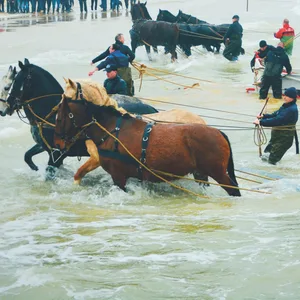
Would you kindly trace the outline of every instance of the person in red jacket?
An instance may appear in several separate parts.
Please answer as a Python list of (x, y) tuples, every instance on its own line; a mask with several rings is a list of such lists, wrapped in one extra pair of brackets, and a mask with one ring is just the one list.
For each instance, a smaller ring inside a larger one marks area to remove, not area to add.
[(287, 54), (291, 56), (292, 54), (294, 37), (295, 35), (294, 29), (289, 25), (289, 21), (288, 19), (284, 19), (283, 23), (283, 27), (279, 29), (277, 33), (274, 33), (274, 37), (280, 39), (280, 41), (284, 43), (284, 48)]

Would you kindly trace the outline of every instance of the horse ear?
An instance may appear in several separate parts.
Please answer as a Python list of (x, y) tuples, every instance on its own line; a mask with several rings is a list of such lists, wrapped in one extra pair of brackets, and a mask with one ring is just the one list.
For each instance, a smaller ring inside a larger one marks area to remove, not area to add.
[(26, 57), (24, 60), (24, 64), (27, 65), (29, 65), (30, 64), (28, 59)]
[(147, 1), (143, 4), (146, 6), (147, 5)]
[(78, 88), (77, 87), (75, 83), (76, 82), (74, 82), (70, 79), (68, 79), (68, 82), (70, 86), (74, 89)]
[(68, 79), (67, 80), (64, 76), (63, 78), (66, 84), (69, 82)]
[(13, 69), (11, 65), (10, 64), (9, 69), (10, 72), (14, 70)]
[(15, 66), (13, 69), (13, 73), (16, 74), (17, 74), (17, 71)]
[(20, 61), (19, 60), (18, 64), (21, 70), (24, 68), (24, 64)]

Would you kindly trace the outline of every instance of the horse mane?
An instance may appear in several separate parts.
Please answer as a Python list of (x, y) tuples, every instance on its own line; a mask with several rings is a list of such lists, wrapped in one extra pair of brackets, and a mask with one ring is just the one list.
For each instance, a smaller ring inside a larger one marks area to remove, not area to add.
[(177, 17), (170, 12), (171, 11), (165, 10), (161, 10), (163, 13), (169, 16), (176, 18)]
[(32, 64), (30, 64), (29, 67), (33, 67), (35, 69), (33, 70), (37, 72), (38, 73), (42, 73), (50, 82), (51, 83), (54, 85), (56, 85), (60, 88), (61, 92), (62, 93), (63, 93), (63, 89), (61, 85), (59, 83), (53, 76), (53, 75), (49, 73), (49, 72), (42, 68), (36, 65)]
[(80, 83), (85, 100), (92, 103), (97, 106), (105, 106), (110, 107), (108, 106), (114, 107), (117, 112), (118, 110), (121, 114), (128, 113), (123, 108), (119, 108), (117, 101), (110, 97), (107, 93), (105, 88), (97, 82), (93, 81), (89, 79), (81, 79), (79, 80), (74, 80), (74, 82), (76, 82)]
[(123, 113), (115, 107), (113, 106), (108, 106), (98, 105), (91, 102), (88, 103), (89, 109), (92, 113), (93, 112), (94, 115), (102, 114), (104, 112), (111, 114), (116, 117), (121, 117), (121, 116), (126, 119), (133, 119), (133, 117), (128, 113)]

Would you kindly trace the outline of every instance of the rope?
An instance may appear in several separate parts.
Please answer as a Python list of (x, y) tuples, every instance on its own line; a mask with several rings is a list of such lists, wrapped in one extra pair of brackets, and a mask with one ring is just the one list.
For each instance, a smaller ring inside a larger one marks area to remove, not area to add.
[[(263, 156), (262, 155), (262, 153), (261, 146), (267, 143), (267, 139), (265, 133), (263, 129), (260, 125), (255, 125), (254, 138), (254, 144), (259, 147), (259, 157)], [(260, 116), (262, 115), (266, 107), (269, 100), (269, 97), (267, 97), (264, 105), (259, 115)]]
[(26, 104), (36, 100), (48, 97), (55, 96), (60, 96), (63, 94), (47, 94), (49, 95), (45, 95), (29, 99), (29, 100), (24, 101), (24, 104)]
[[(204, 34), (197, 33), (181, 29), (179, 29), (179, 32), (186, 36), (197, 37), (206, 39), (210, 39), (223, 41), (223, 38), (220, 38), (211, 36)], [(212, 28), (211, 30), (213, 31)]]
[(135, 62), (132, 63), (132, 65), (144, 66), (143, 67), (153, 71), (164, 73), (170, 75), (172, 75), (184, 78), (200, 81), (205, 82), (212, 83), (216, 83), (216, 82), (208, 80), (206, 80), (189, 76), (179, 74), (174, 72), (166, 71), (161, 69), (153, 68), (147, 66), (141, 63), (135, 61)]
[(267, 143), (267, 139), (265, 133), (263, 129), (260, 125), (256, 125), (255, 127), (253, 139), (254, 139), (254, 144), (259, 147), (259, 157), (263, 156), (262, 155), (262, 153), (261, 146), (266, 144)]
[(284, 46), (287, 46), (297, 38), (300, 36), (300, 33), (298, 33), (298, 34), (294, 36), (294, 37), (289, 39), (285, 44), (284, 42)]
[[(166, 104), (176, 105), (179, 106), (191, 108), (195, 108), (200, 109), (213, 111), (227, 113), (236, 115), (240, 115), (254, 118), (255, 116), (247, 114), (240, 113), (228, 111), (216, 109), (201, 107), (202, 106), (190, 105), (173, 102), (158, 100), (150, 98), (140, 97), (139, 98), (139, 99), (161, 103)], [(248, 122), (252, 124), (254, 123)]]
[[(185, 88), (183, 89), (192, 88), (198, 89), (202, 90), (203, 89), (196, 87), (200, 84), (196, 83), (191, 86), (184, 85), (174, 82), (170, 80), (168, 80), (156, 75), (151, 72), (147, 71), (147, 66), (143, 65), (139, 66), (134, 63), (133, 62), (133, 66), (140, 74), (141, 79), (144, 74), (148, 74), (148, 75), (153, 77), (159, 80), (160, 80), (177, 85), (183, 87)], [(140, 90), (142, 84), (140, 82)]]
[(154, 171), (163, 175), (164, 175), (176, 178), (181, 179), (198, 182), (199, 183), (203, 183), (207, 184), (214, 185), (218, 186), (231, 188), (241, 190), (253, 192), (267, 194), (271, 194), (270, 192), (266, 192), (255, 190), (243, 188), (233, 186), (229, 185), (214, 183), (215, 182), (210, 182), (202, 180), (189, 178), (188, 177), (184, 177), (161, 171), (156, 170), (152, 170)]
[(265, 179), (272, 181), (275, 181), (278, 180), (270, 177), (259, 175), (253, 173), (247, 172), (240, 170), (235, 169), (235, 171), (248, 175), (249, 175), (260, 178)]
[(35, 113), (32, 109), (30, 105), (28, 105), (28, 108), (33, 115), (38, 119), (48, 125), (52, 127), (55, 127), (55, 124), (53, 124), (42, 118)]

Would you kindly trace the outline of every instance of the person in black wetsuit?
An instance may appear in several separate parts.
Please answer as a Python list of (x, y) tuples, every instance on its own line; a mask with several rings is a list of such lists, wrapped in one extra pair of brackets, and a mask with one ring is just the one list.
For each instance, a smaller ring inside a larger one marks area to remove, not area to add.
[(239, 16), (235, 14), (232, 18), (232, 22), (233, 22), (228, 29), (224, 37), (224, 43), (226, 46), (225, 50), (223, 52), (223, 56), (230, 61), (234, 61), (238, 60), (238, 57), (241, 53), (243, 30), (243, 28), (239, 22)]

